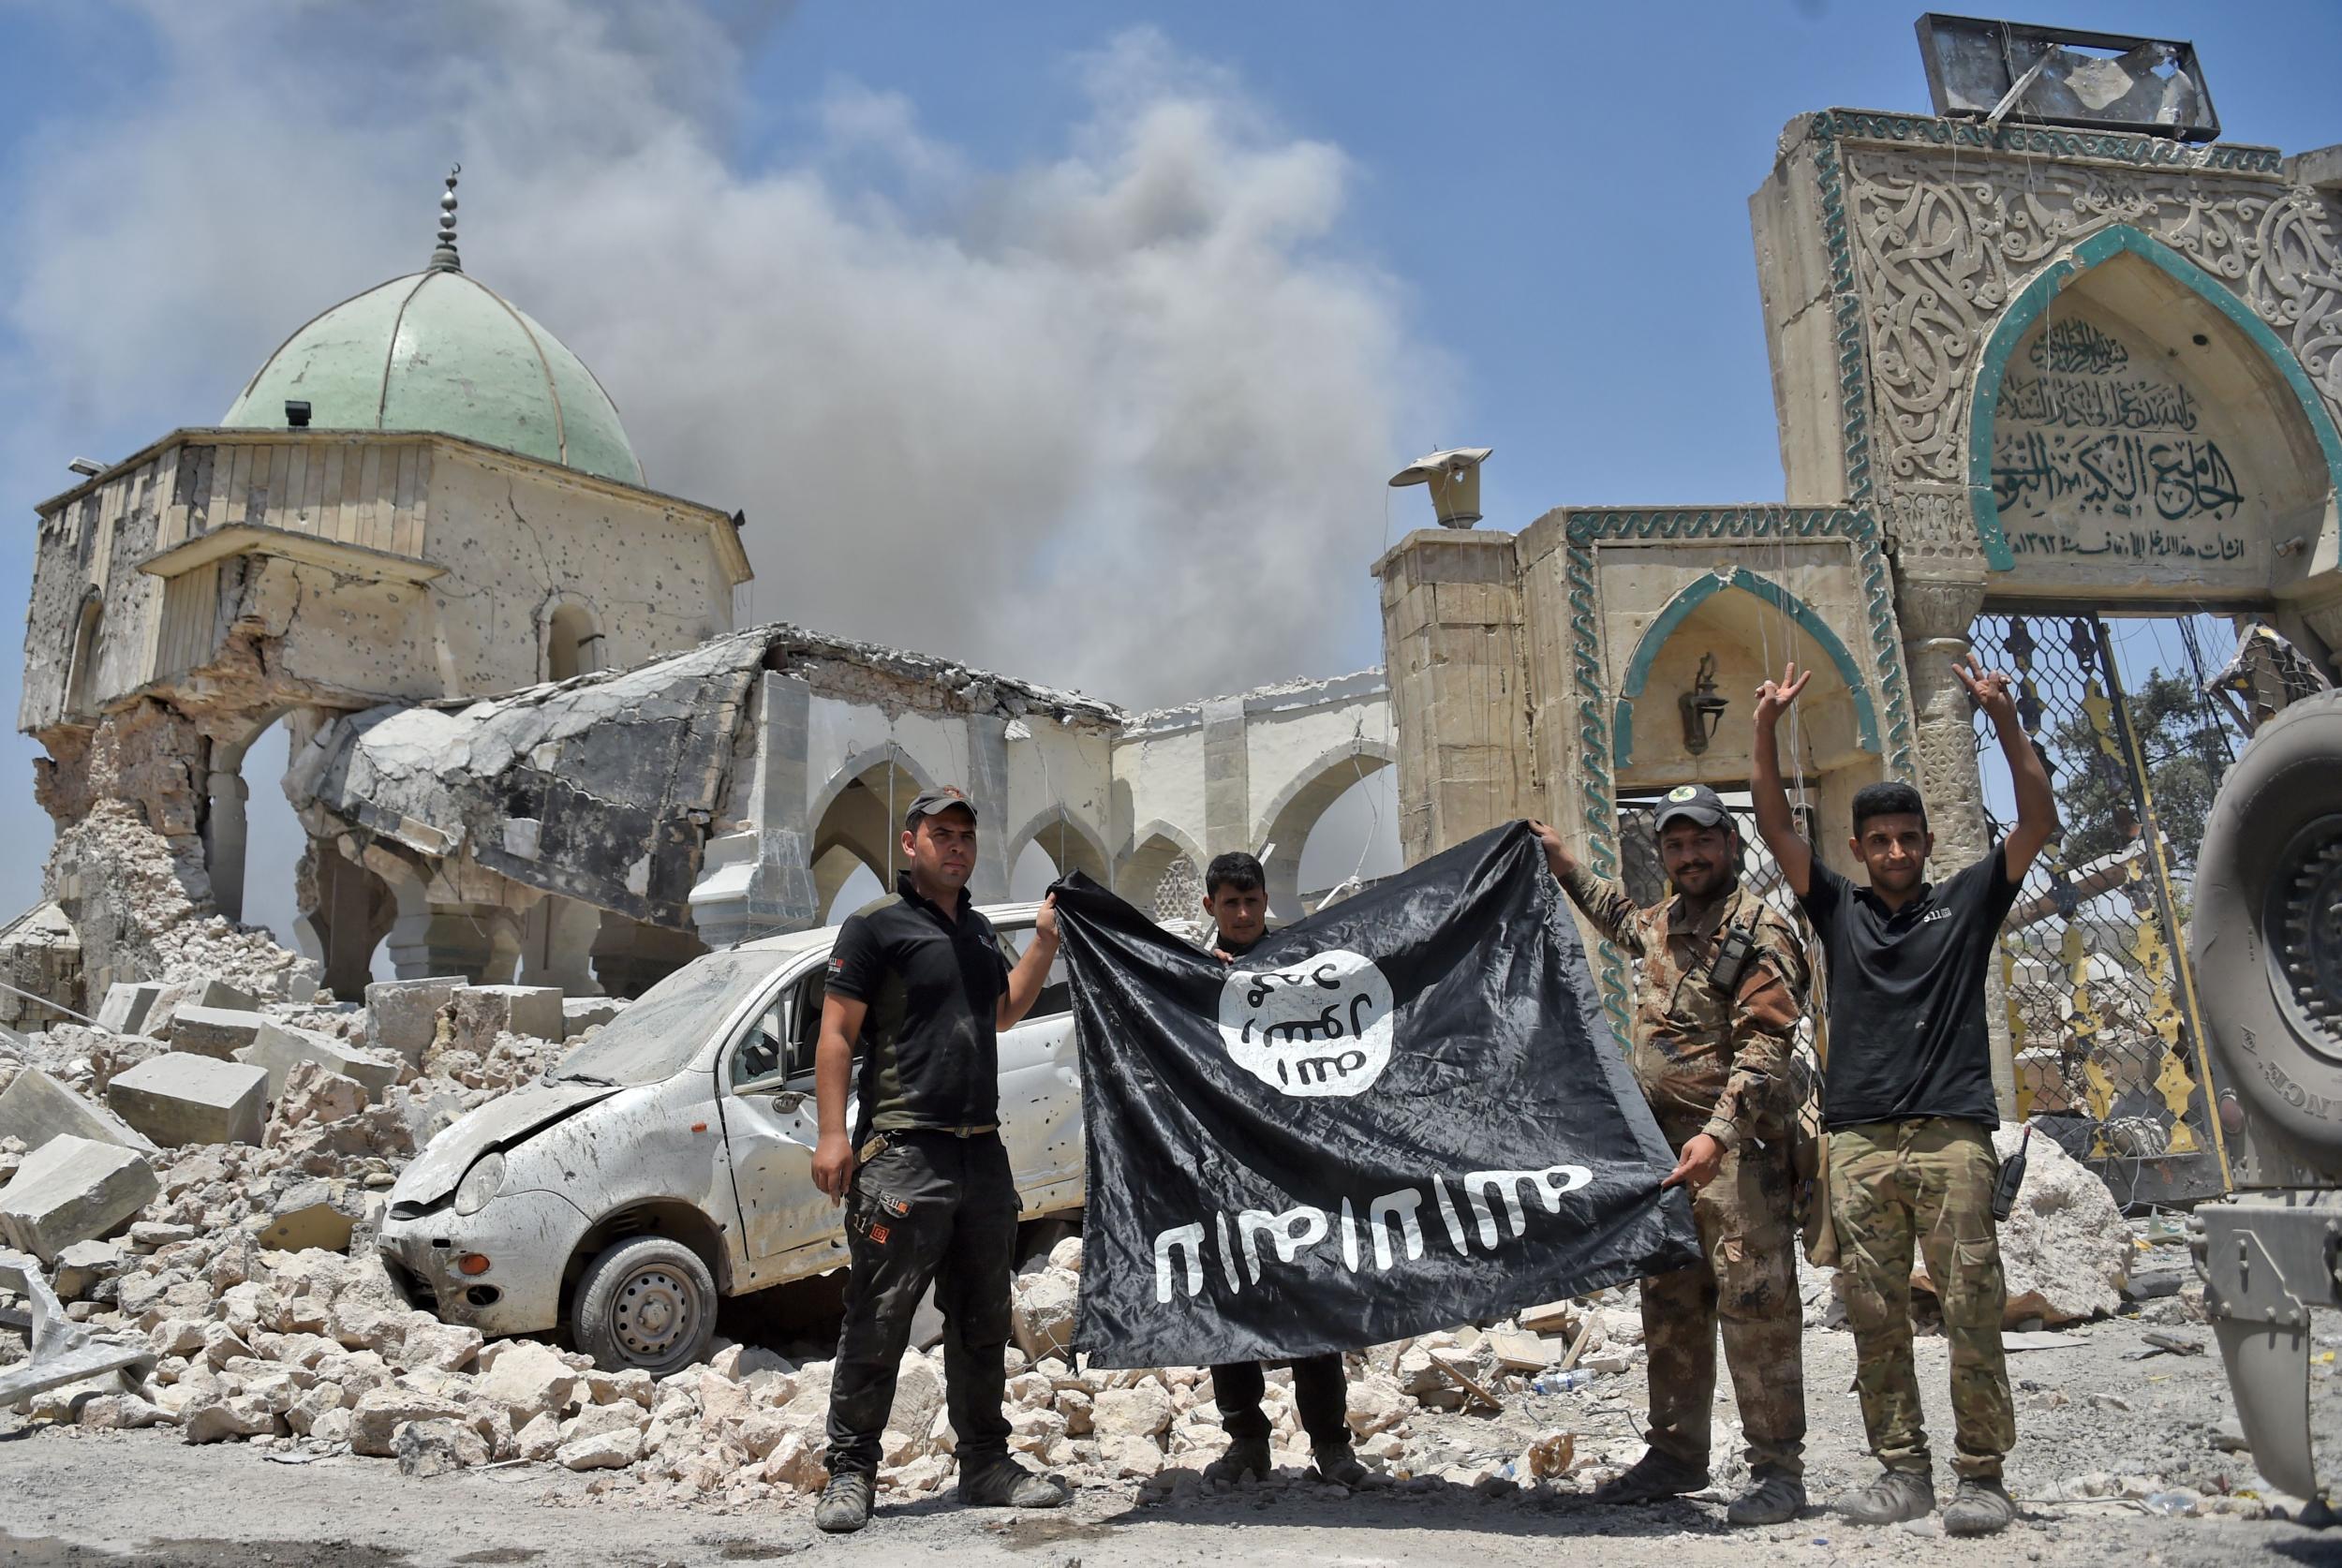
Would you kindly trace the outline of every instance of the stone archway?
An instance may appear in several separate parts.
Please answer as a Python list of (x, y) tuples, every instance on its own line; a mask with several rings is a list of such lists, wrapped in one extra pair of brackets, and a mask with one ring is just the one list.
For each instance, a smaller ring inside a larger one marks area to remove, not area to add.
[(821, 791), (812, 813), (811, 858), (818, 909), (825, 911), (856, 865), (867, 867), (884, 891), (892, 888), (892, 873), (899, 862), (900, 817), (929, 781), (925, 770), (904, 750), (890, 744), (858, 753), (842, 763)]
[(1119, 895), (1160, 921), (1171, 917), (1193, 919), (1201, 916), (1200, 880), (1207, 860), (1198, 845), (1178, 826), (1157, 819), (1134, 834), (1134, 847), (1118, 866), (1113, 883)]
[(1095, 835), (1064, 806), (1053, 805), (1034, 816), (1009, 839), (1004, 862), (1014, 870), (1028, 847), (1038, 847), (1060, 877), (1077, 869), (1102, 886), (1112, 886), (1107, 851)]
[(1254, 839), (1262, 848), (1270, 918), (1282, 922), (1303, 916), (1299, 880), (1302, 853), (1312, 830), (1329, 806), (1359, 781), (1397, 762), (1396, 749), (1386, 743), (1359, 736), (1312, 757), (1275, 796), (1257, 827)]
[(2039, 270), (2011, 299), (1980, 345), (1970, 399), (1968, 473), (1971, 512), (1988, 572), (2050, 570), (2068, 592), (2201, 598), (2280, 590), (2290, 572), (2306, 569), (2342, 487), (2342, 433), (2299, 359), (2246, 303), (2196, 263), (2140, 229), (2120, 224), (2097, 232)]

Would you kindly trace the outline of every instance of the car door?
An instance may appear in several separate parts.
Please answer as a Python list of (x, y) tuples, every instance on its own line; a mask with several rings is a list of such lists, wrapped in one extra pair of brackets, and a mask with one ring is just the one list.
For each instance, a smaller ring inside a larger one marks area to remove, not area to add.
[[(1083, 1201), (1084, 1154), (1078, 1058), (1065, 963), (1061, 952), (1053, 963), (1041, 994), (1023, 1020), (1000, 1039), (1000, 1112), (1002, 1134), (1026, 1216), (1076, 1206)], [(1030, 944), (1033, 933), (1029, 920), (1015, 925), (1001, 925), (999, 934), (1013, 964)]]
[(824, 975), (821, 954), (803, 971), (792, 977), (766, 1007), (729, 1043), (718, 1060), (718, 1088), (740, 1213), (750, 1289), (837, 1266), (846, 1259), (841, 1213), (811, 1180), (811, 1160), (819, 1133), (813, 1068)]

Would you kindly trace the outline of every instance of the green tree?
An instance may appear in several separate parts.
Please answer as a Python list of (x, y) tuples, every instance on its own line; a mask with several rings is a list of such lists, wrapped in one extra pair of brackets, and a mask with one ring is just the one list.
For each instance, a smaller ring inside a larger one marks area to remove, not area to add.
[[(2127, 698), (2127, 711), (2145, 759), (2154, 803), (2175, 870), (2192, 870), (2210, 806), (2230, 760), (2222, 716), (2187, 677), (2156, 672)], [(2087, 712), (2078, 708), (2058, 723), (2052, 739), (2067, 865), (2078, 866), (2124, 849), (2137, 836), (2136, 805), (2126, 764), (2103, 751)]]

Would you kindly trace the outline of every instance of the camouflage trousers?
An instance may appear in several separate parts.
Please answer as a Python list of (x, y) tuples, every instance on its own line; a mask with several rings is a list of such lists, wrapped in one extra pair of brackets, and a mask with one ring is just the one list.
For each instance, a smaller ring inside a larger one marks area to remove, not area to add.
[[(1691, 1205), (1705, 1263), (1640, 1280), (1641, 1314), (1648, 1359), (1651, 1416), (1646, 1441), (1654, 1448), (1697, 1469), (1708, 1466), (1719, 1329), (1746, 1442), (1746, 1458), (1753, 1471), (1801, 1478), (1805, 1416), (1801, 1358), (1801, 1304), (1797, 1288), (1788, 1146), (1785, 1138), (1760, 1147), (1753, 1141), (1725, 1157), (1715, 1177), (1696, 1194)], [(1662, 1125), (1671, 1147), (1679, 1149), (1698, 1129)]]
[(1915, 1367), (1909, 1306), (1915, 1247), (1942, 1302), (1955, 1431), (1955, 1469), (1964, 1478), (1997, 1478), (2015, 1436), (2013, 1407), (2001, 1340), (2005, 1288), (1991, 1203), (1999, 1167), (1988, 1132), (1971, 1120), (1934, 1117), (1833, 1129), (1829, 1135), (1830, 1195), (1858, 1361), (1857, 1384), (1872, 1451), (1889, 1470), (1926, 1471), (1931, 1463)]

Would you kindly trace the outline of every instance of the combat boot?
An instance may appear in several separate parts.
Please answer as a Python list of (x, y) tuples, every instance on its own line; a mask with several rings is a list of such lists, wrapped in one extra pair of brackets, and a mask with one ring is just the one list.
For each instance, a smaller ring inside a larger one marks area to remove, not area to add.
[(1772, 1471), (1760, 1471), (1754, 1477), (1754, 1486), (1727, 1506), (1727, 1516), (1728, 1524), (1743, 1527), (1773, 1525), (1791, 1521), (1808, 1502), (1802, 1480)]
[(1266, 1439), (1235, 1438), (1231, 1440), (1221, 1457), (1210, 1462), (1202, 1472), (1206, 1482), (1236, 1485), (1248, 1477), (1257, 1480), (1267, 1480), (1272, 1469), (1269, 1446)]
[(1001, 1457), (961, 1473), (957, 1487), (958, 1501), (965, 1506), (1042, 1509), (1061, 1506), (1067, 1500), (1066, 1491), (1051, 1479), (1027, 1470), (1012, 1458)]
[(1623, 1473), (1596, 1487), (1590, 1500), (1596, 1504), (1644, 1504), (1706, 1488), (1711, 1481), (1706, 1467), (1694, 1467), (1653, 1447)]
[(1872, 1485), (1838, 1504), (1839, 1516), (1847, 1522), (1860, 1525), (1881, 1526), (1926, 1516), (1935, 1506), (1931, 1472), (1888, 1470)]
[(1359, 1462), (1348, 1442), (1326, 1445), (1312, 1445), (1314, 1473), (1323, 1481), (1356, 1491), (1372, 1486), (1377, 1480), (1376, 1474)]
[(1943, 1525), (1948, 1535), (1976, 1536), (1998, 1533), (2015, 1519), (2017, 1509), (1999, 1478), (1962, 1479), (1958, 1484), (1954, 1497), (1943, 1511)]
[(854, 1471), (839, 1471), (829, 1477), (815, 1509), (814, 1521), (819, 1530), (831, 1533), (845, 1533), (858, 1531), (867, 1524), (871, 1515), (873, 1500), (873, 1480), (869, 1475)]

